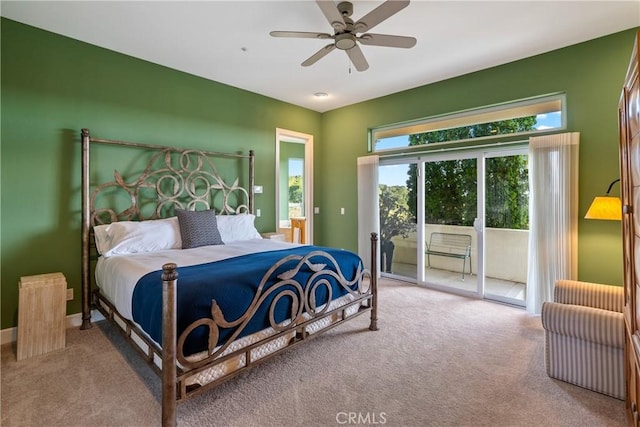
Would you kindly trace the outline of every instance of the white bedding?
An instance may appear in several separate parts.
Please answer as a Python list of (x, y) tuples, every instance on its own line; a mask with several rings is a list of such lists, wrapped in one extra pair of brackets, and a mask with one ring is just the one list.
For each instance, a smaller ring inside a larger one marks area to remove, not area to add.
[(190, 249), (176, 249), (124, 255), (117, 255), (105, 258), (101, 256), (98, 260), (95, 271), (96, 282), (101, 292), (116, 308), (125, 319), (132, 320), (132, 298), (134, 289), (138, 280), (147, 273), (161, 269), (163, 264), (170, 262), (176, 263), (179, 267), (200, 264), (252, 253), (291, 248), (300, 245), (268, 239), (252, 239), (243, 241), (238, 241), (223, 245), (206, 246)]

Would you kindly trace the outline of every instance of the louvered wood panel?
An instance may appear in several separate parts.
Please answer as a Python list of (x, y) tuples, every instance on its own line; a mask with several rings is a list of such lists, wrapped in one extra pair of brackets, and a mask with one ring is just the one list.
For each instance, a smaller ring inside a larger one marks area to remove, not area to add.
[(21, 277), (19, 284), (19, 304), (17, 350), (17, 359), (20, 360), (45, 353), (65, 347), (66, 337), (65, 333), (66, 321), (66, 280), (62, 272)]
[(626, 407), (630, 425), (640, 426), (640, 411), (638, 407), (640, 384), (640, 332), (638, 328), (640, 324), (640, 211), (640, 142), (640, 81), (638, 75), (639, 66), (638, 57), (639, 32), (636, 39), (619, 106), (620, 167), (621, 179), (621, 194), (623, 209), (622, 227), (623, 241), (623, 256), (625, 299), (624, 317), (627, 336), (625, 340), (626, 370)]

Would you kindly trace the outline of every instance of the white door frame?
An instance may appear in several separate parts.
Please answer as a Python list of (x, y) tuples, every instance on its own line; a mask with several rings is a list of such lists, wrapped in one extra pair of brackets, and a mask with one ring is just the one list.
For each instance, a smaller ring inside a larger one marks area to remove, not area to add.
[(276, 232), (279, 228), (279, 220), (280, 214), (279, 201), (280, 193), (279, 189), (280, 175), (280, 141), (304, 144), (305, 148), (304, 177), (304, 187), (305, 225), (306, 244), (313, 244), (313, 144), (313, 135), (280, 128), (276, 128), (275, 143), (275, 208)]

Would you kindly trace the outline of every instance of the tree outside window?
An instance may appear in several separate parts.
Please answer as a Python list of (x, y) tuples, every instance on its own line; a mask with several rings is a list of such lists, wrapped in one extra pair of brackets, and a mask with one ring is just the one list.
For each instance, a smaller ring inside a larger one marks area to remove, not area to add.
[[(429, 223), (471, 226), (477, 214), (476, 204), (477, 196), (477, 171), (474, 159), (457, 159), (459, 160), (427, 162), (425, 166), (425, 221)], [(520, 155), (489, 159), (486, 163), (487, 183), (486, 195), (487, 199), (486, 226), (495, 228), (528, 229), (528, 163), (527, 156)], [(410, 135), (409, 142), (410, 146), (420, 145), (486, 136), (514, 133), (533, 129), (536, 124), (536, 116), (520, 118), (490, 123)], [(409, 208), (413, 216), (417, 217), (416, 200), (417, 182), (415, 165), (411, 165), (407, 182)]]

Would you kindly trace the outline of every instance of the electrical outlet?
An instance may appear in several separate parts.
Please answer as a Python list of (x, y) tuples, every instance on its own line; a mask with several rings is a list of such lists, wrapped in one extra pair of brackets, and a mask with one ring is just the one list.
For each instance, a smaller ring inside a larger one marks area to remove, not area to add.
[(318, 207), (314, 207), (314, 212), (315, 214), (319, 214), (320, 212), (320, 208)]
[(256, 217), (260, 217), (261, 215), (261, 209), (256, 209)]
[(340, 208), (340, 214), (343, 215), (345, 214), (345, 208)]
[(73, 288), (68, 288), (67, 291), (66, 300), (68, 301), (73, 300), (74, 296)]

